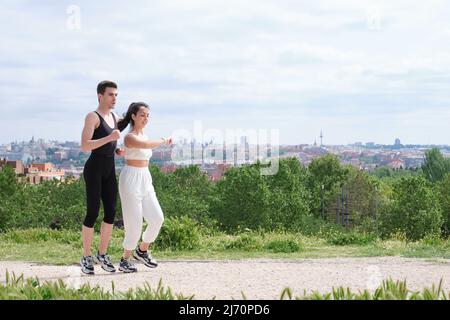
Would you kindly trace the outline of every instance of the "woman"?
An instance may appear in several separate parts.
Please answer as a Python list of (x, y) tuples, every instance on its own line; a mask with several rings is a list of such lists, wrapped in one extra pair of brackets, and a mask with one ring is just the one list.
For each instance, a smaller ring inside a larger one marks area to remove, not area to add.
[[(130, 262), (130, 258), (134, 249), (133, 257), (138, 260), (143, 262), (145, 266), (154, 268), (158, 265), (156, 261), (148, 252), (150, 244), (155, 241), (164, 220), (164, 216), (156, 196), (152, 182), (152, 178), (148, 168), (149, 166), (149, 160), (152, 154), (152, 149), (164, 144), (172, 144), (172, 138), (164, 138), (156, 140), (151, 140), (144, 134), (144, 130), (149, 120), (149, 106), (142, 102), (137, 102), (130, 105), (127, 112), (118, 124), (119, 128), (123, 128), (131, 123), (131, 131), (124, 137), (126, 166), (122, 170), (119, 177), (119, 192), (121, 200), (123, 220), (124, 221), (125, 237), (123, 242), (124, 252), (119, 265), (119, 270), (125, 272), (136, 272), (137, 268)], [(148, 224), (144, 233), (142, 233), (143, 217)], [(136, 249), (136, 247), (142, 235), (142, 241)]]

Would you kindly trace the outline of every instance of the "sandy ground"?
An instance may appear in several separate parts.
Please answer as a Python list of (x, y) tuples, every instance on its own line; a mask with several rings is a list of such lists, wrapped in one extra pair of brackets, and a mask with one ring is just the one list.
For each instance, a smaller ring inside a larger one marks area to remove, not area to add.
[(390, 277), (396, 280), (407, 280), (408, 289), (417, 290), (439, 283), (442, 277), (444, 290), (450, 293), (450, 260), (433, 260), (392, 257), (375, 257), (371, 258), (341, 258), (319, 259), (278, 260), (268, 259), (234, 260), (162, 260), (157, 268), (150, 269), (137, 262), (138, 272), (133, 274), (124, 274), (118, 271), (114, 274), (107, 273), (97, 264), (95, 268), (96, 275), (92, 276), (81, 274), (79, 266), (56, 266), (19, 262), (0, 262), (0, 282), (4, 284), (6, 271), (33, 277), (37, 276), (41, 281), (61, 279), (75, 287), (87, 282), (94, 286), (99, 285), (109, 291), (113, 280), (117, 292), (140, 286), (146, 281), (155, 289), (160, 279), (176, 293), (195, 294), (194, 299), (242, 299), (241, 291), (245, 293), (246, 299), (279, 299), (283, 288), (290, 287), (295, 295), (302, 295), (304, 290), (309, 293), (313, 290), (328, 292), (334, 287), (341, 286), (350, 287), (353, 291), (367, 289), (372, 290), (381, 284), (382, 279)]

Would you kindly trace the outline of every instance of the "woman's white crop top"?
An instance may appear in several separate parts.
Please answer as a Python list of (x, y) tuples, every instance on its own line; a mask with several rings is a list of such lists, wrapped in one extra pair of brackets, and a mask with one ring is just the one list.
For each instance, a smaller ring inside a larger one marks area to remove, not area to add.
[[(147, 161), (151, 158), (152, 154), (152, 149), (131, 148), (127, 148), (125, 145), (124, 151), (125, 149), (125, 153), (124, 158), (127, 160), (147, 160)], [(146, 138), (147, 140), (147, 136), (143, 136)]]

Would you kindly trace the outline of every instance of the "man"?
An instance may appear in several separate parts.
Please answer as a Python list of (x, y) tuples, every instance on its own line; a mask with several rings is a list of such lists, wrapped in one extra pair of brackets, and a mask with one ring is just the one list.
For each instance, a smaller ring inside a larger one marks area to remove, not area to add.
[(99, 105), (96, 111), (88, 113), (85, 120), (81, 141), (81, 149), (85, 152), (91, 151), (90, 156), (86, 162), (83, 174), (86, 186), (87, 212), (82, 228), (83, 256), (80, 261), (82, 272), (88, 274), (94, 274), (94, 260), (91, 253), (91, 246), (94, 234), (94, 225), (99, 214), (100, 200), (102, 200), (104, 211), (104, 218), (101, 227), (101, 236), (96, 258), (104, 270), (110, 272), (116, 272), (115, 268), (107, 254), (107, 250), (111, 237), (116, 210), (117, 194), (117, 185), (114, 161), (114, 154), (123, 155), (124, 151), (117, 148), (117, 141), (120, 137), (120, 132), (117, 125), (119, 118), (113, 111), (117, 97), (117, 85), (110, 81), (101, 81), (97, 87), (97, 92)]

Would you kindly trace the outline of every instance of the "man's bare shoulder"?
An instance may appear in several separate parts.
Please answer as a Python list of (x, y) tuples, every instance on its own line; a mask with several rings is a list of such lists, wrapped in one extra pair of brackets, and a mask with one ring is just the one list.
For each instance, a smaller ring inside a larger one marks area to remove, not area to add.
[(95, 128), (97, 128), (100, 124), (100, 120), (98, 116), (95, 112), (90, 112), (86, 115), (85, 120), (85, 126), (89, 126), (88, 127), (92, 126)]
[(97, 114), (93, 111), (91, 112), (90, 112), (86, 115), (85, 120), (90, 122), (94, 122), (99, 121), (99, 118)]

